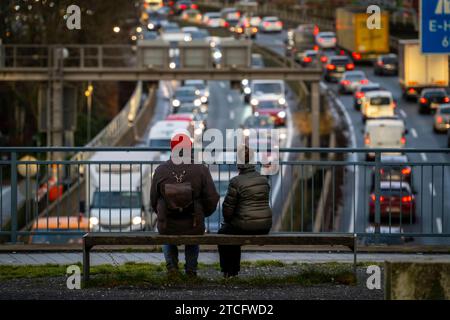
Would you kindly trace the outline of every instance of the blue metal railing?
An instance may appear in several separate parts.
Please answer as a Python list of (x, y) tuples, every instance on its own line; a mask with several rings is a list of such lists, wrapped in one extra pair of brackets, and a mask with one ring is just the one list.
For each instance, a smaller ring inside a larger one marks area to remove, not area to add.
[[(357, 233), (365, 241), (392, 243), (412, 241), (425, 244), (450, 244), (450, 149), (418, 149), (280, 148), (279, 173), (268, 177), (271, 187), (270, 200), (274, 217), (273, 232)], [(58, 243), (77, 242), (82, 234), (89, 230), (98, 232), (154, 230), (156, 217), (152, 212), (148, 200), (152, 174), (161, 161), (161, 157), (167, 157), (169, 148), (92, 147), (78, 148), (55, 147), (49, 148), (0, 148), (0, 152), (5, 160), (0, 161), (0, 239), (5, 242)], [(228, 182), (238, 172), (234, 164), (208, 164), (223, 202)], [(69, 159), (71, 154), (82, 152), (93, 154), (93, 158), (81, 160), (51, 160), (28, 161), (19, 160), (25, 155), (51, 154), (62, 151)], [(217, 212), (204, 223), (208, 232), (215, 232), (222, 221), (220, 203)], [(386, 155), (408, 155), (408, 161), (401, 164)], [(25, 198), (25, 204), (21, 210), (17, 210), (19, 193)], [(368, 152), (375, 154), (374, 162), (365, 159)], [(8, 186), (12, 189), (9, 194), (3, 193)], [(19, 175), (18, 166), (26, 167)], [(425, 162), (421, 154), (429, 155)], [(43, 180), (47, 182), (42, 185), (35, 183)]]

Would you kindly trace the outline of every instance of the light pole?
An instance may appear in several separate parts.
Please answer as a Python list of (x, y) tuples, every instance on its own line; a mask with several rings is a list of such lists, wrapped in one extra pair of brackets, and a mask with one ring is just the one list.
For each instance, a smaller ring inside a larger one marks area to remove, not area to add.
[(87, 124), (87, 144), (91, 139), (91, 120), (92, 104), (93, 86), (91, 82), (90, 83), (89, 81), (87, 90), (85, 91), (85, 95), (87, 99)]

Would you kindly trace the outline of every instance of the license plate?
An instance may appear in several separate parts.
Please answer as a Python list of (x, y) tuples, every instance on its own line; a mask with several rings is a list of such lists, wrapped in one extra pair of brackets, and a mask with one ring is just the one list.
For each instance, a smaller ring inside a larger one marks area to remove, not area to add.
[(436, 109), (440, 106), (439, 105), (438, 103), (431, 103), (431, 108)]
[(335, 69), (339, 72), (341, 72), (345, 71), (345, 68), (344, 67), (338, 67)]
[(388, 214), (389, 212), (394, 213), (400, 213), (400, 207), (394, 206), (395, 207), (391, 207), (387, 209)]

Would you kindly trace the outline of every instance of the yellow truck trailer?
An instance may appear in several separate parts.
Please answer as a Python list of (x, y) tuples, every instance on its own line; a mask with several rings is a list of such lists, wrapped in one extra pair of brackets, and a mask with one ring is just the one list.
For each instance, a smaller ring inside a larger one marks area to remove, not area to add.
[(389, 41), (389, 14), (386, 12), (380, 12), (380, 28), (368, 28), (368, 20), (370, 15), (366, 13), (366, 8), (349, 7), (347, 8), (338, 8), (336, 11), (336, 25), (337, 45), (349, 53), (355, 62), (362, 61), (368, 61), (376, 59), (380, 54), (384, 54), (390, 52)]

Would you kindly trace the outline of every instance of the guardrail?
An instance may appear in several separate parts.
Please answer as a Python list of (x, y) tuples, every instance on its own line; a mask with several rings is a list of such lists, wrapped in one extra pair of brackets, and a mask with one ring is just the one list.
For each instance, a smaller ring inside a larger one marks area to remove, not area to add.
[[(278, 152), (290, 154), (286, 161), (279, 161), (280, 171), (268, 178), (272, 186), (271, 203), (275, 221), (279, 218), (289, 190), (293, 193), (288, 216), (284, 218), (276, 232), (334, 232), (357, 233), (359, 237), (368, 241), (396, 242), (415, 241), (422, 243), (449, 243), (450, 238), (450, 149), (404, 149), (296, 148), (282, 149)], [(1, 153), (10, 153), (10, 161), (0, 161), (0, 182), (6, 172), (10, 172), (13, 191), (17, 183), (17, 166), (25, 166), (27, 172), (43, 173), (49, 166), (56, 165), (67, 170), (76, 167), (77, 180), (86, 179), (86, 192), (78, 191), (75, 197), (86, 208), (72, 213), (60, 206), (50, 215), (48, 211), (40, 215), (33, 200), (36, 195), (36, 190), (27, 189), (25, 214), (19, 218), (13, 205), (17, 202), (17, 193), (13, 192), (10, 199), (0, 198), (0, 202), (11, 201), (12, 222), (9, 227), (1, 226), (0, 235), (12, 242), (22, 241), (35, 243), (79, 241), (81, 235), (88, 230), (102, 232), (124, 232), (154, 229), (155, 217), (149, 206), (148, 195), (152, 174), (161, 161), (159, 157), (168, 152), (168, 148), (0, 148)], [(62, 152), (101, 152), (105, 156), (91, 160), (41, 161), (19, 161), (20, 155), (29, 152)], [(208, 164), (223, 200), (230, 178), (237, 173), (234, 164)], [(222, 222), (220, 205), (215, 214), (206, 221), (207, 230), (214, 233)], [(385, 156), (401, 152), (409, 157), (407, 162), (401, 164)], [(325, 178), (330, 186), (327, 198), (320, 195)], [(317, 223), (315, 213), (320, 205), (322, 223)], [(24, 222), (30, 227), (24, 231), (18, 228), (18, 221)], [(375, 155), (375, 161), (367, 161), (365, 157), (369, 151)], [(330, 155), (344, 155), (354, 154), (348, 161), (343, 157), (330, 157)], [(421, 162), (421, 153), (428, 154), (429, 162)], [(4, 213), (0, 212), (0, 223)], [(143, 155), (136, 158), (136, 152)], [(312, 157), (319, 153), (321, 157)]]

